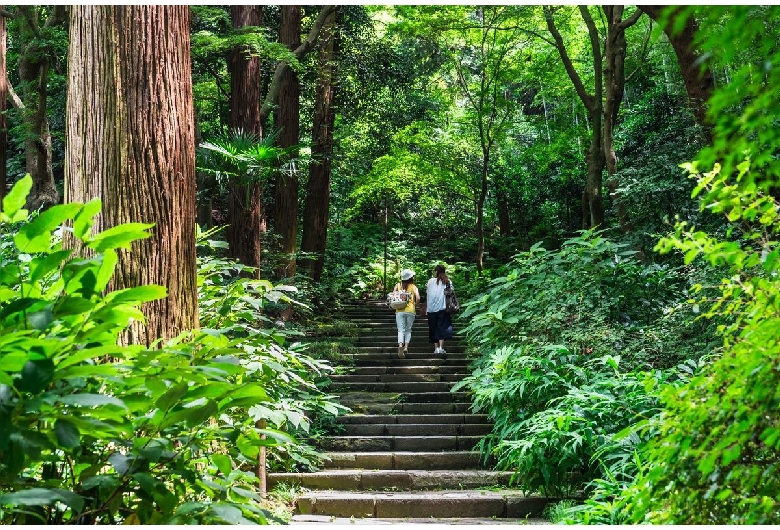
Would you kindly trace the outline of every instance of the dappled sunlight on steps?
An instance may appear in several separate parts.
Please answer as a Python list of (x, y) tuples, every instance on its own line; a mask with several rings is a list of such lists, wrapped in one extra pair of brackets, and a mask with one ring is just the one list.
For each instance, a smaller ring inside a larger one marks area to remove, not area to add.
[(474, 447), (491, 428), (486, 416), (472, 413), (467, 392), (450, 392), (452, 386), (467, 374), (469, 361), (459, 334), (445, 342), (446, 356), (433, 354), (433, 345), (428, 342), (426, 316), (416, 316), (408, 353), (400, 359), (397, 352), (395, 312), (382, 303), (356, 303), (344, 309), (345, 317), (361, 329), (356, 351), (344, 357), (352, 368), (347, 375), (332, 376), (331, 393), (341, 396), (341, 403), (354, 411), (339, 419), (344, 433), (320, 439), (319, 446), (330, 458), (323, 469), (314, 473), (273, 473), (268, 476), (269, 487), (282, 483), (298, 485), (303, 492), (297, 499), (293, 524), (343, 523), (412, 524), (434, 523), (453, 524), (491, 524), (546, 523), (540, 516), (548, 500), (537, 496), (527, 496), (509, 486), (511, 473), (495, 471), (484, 465)]

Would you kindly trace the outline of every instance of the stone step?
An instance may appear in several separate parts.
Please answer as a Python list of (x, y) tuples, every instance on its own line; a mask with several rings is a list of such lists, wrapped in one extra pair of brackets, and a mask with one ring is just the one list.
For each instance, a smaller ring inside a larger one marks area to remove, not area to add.
[(412, 415), (408, 414), (396, 415), (348, 414), (350, 415), (339, 416), (336, 422), (344, 424), (373, 424), (377, 423), (386, 424), (471, 424), (488, 423), (487, 415), (483, 414), (448, 414), (426, 415)]
[(419, 375), (430, 374), (453, 375), (457, 375), (469, 373), (464, 365), (438, 365), (434, 366), (426, 365), (411, 364), (407, 363), (407, 365), (394, 365), (388, 366), (384, 364), (380, 365), (375, 365), (357, 366), (351, 369), (350, 375), (402, 375), (406, 374)]
[[(483, 467), (483, 459), (478, 451), (451, 451), (447, 452), (437, 451), (396, 451), (392, 452), (384, 451), (367, 451), (359, 453), (339, 452), (326, 452), (327, 461), (323, 464), (323, 468), (328, 469), (358, 468), (384, 470), (454, 470), (479, 469)], [(490, 464), (496, 462), (491, 457)]]
[(361, 349), (358, 353), (342, 354), (341, 357), (345, 362), (363, 365), (371, 364), (402, 365), (418, 364), (422, 363), (434, 366), (443, 365), (453, 365), (468, 366), (474, 361), (463, 353), (456, 353), (450, 354), (448, 349), (446, 355), (433, 355), (432, 351), (423, 353), (409, 352), (402, 359), (397, 356), (397, 346), (394, 348), (369, 348)]
[(336, 375), (330, 376), (330, 380), (334, 382), (355, 384), (362, 383), (397, 383), (444, 382), (453, 383), (462, 380), (467, 374), (463, 372), (459, 373), (442, 374), (438, 373), (416, 373), (394, 374), (358, 374)]
[[(351, 409), (354, 413), (387, 415), (390, 414), (422, 414), (426, 415), (437, 414), (460, 414), (470, 412), (471, 403), (389, 403), (357, 401), (351, 401), (342, 398), (340, 402)], [(344, 397), (349, 396), (346, 393)]]
[(351, 403), (397, 404), (432, 403), (470, 403), (469, 394), (465, 392), (451, 392), (447, 391), (437, 392), (407, 393), (396, 393), (374, 392), (354, 391), (352, 392), (342, 392), (340, 395), (342, 403), (352, 408)]
[(281, 483), (312, 489), (353, 490), (359, 491), (370, 490), (380, 491), (395, 490), (411, 491), (474, 488), (500, 486), (509, 487), (513, 473), (481, 470), (376, 470), (354, 469), (338, 469), (311, 473), (271, 473), (267, 475), (268, 487), (272, 488)]
[(353, 525), (412, 525), (421, 524), (436, 525), (440, 528), (458, 525), (466, 527), (480, 525), (547, 525), (551, 524), (548, 519), (526, 517), (522, 518), (483, 518), (465, 517), (455, 518), (443, 517), (439, 518), (427, 517), (412, 518), (408, 517), (400, 518), (342, 518), (325, 515), (299, 515), (290, 517), (290, 524), (297, 526), (306, 526), (324, 524), (328, 524), (343, 528)]
[(490, 433), (492, 425), (487, 423), (479, 424), (428, 423), (380, 424), (346, 424), (343, 434), (349, 436), (391, 436), (395, 437), (406, 436), (484, 436)]
[(372, 518), (386, 518), (445, 517), (450, 518), (471, 517), (521, 518), (541, 515), (548, 501), (544, 497), (528, 496), (517, 490), (490, 491), (486, 490), (459, 491), (446, 490), (442, 491), (374, 492), (314, 491), (306, 493), (297, 499), (296, 514), (325, 515), (337, 517)]
[(333, 381), (328, 388), (329, 392), (340, 393), (346, 391), (394, 392), (415, 393), (449, 393), (449, 390), (452, 386), (452, 382), (405, 381), (395, 382), (371, 382), (349, 381)]
[(483, 437), (479, 435), (464, 435), (462, 436), (331, 436), (319, 438), (316, 442), (318, 448), (325, 451), (342, 452), (352, 451), (359, 452), (366, 451), (370, 452), (385, 451), (421, 451), (425, 452), (438, 451), (471, 451), (480, 441)]

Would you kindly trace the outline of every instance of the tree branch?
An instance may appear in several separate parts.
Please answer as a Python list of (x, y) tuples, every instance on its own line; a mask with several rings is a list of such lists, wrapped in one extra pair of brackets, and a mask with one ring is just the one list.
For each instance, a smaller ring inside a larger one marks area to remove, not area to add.
[(7, 77), (7, 71), (6, 73), (6, 80), (8, 95), (14, 108), (20, 109), (24, 109), (26, 108), (23, 102), (14, 89), (10, 81)]
[[(296, 59), (299, 60), (314, 47), (321, 31), (326, 22), (328, 16), (338, 9), (339, 6), (332, 5), (330, 6), (323, 6), (316, 20), (312, 26), (306, 38), (301, 44), (293, 53)], [(281, 79), (289, 67), (288, 61), (282, 61), (278, 63), (260, 112), (260, 118), (262, 122), (266, 121), (277, 101), (281, 84)]]
[(576, 91), (586, 108), (591, 112), (593, 108), (593, 101), (594, 97), (587, 92), (578, 73), (574, 67), (573, 63), (567, 51), (561, 35), (556, 26), (553, 19), (552, 13), (549, 8), (545, 5), (544, 14), (548, 28), (555, 42), (555, 46), (559, 53), (564, 64), (564, 66), (574, 86)]

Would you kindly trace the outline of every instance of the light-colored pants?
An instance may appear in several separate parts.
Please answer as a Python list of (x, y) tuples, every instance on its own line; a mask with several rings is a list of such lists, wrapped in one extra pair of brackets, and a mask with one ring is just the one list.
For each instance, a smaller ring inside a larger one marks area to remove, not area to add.
[(411, 339), (411, 334), (412, 328), (415, 318), (415, 313), (400, 311), (396, 313), (396, 320), (398, 331), (398, 343), (408, 345)]

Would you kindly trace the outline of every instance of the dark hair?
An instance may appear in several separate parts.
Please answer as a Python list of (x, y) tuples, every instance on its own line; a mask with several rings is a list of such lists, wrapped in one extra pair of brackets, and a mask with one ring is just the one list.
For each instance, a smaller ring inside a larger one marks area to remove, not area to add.
[(401, 281), (402, 289), (406, 290), (408, 288), (409, 284), (413, 284), (414, 282), (414, 275), (407, 280), (403, 280)]
[(434, 270), (437, 280), (437, 284), (440, 283), (447, 284), (451, 282), (448, 277), (445, 273), (445, 267), (440, 264), (436, 265)]

